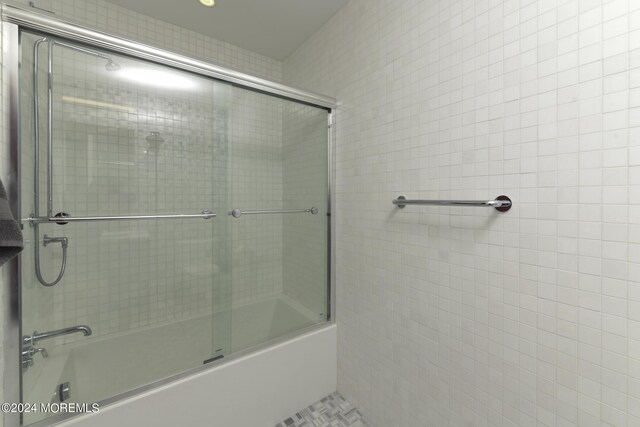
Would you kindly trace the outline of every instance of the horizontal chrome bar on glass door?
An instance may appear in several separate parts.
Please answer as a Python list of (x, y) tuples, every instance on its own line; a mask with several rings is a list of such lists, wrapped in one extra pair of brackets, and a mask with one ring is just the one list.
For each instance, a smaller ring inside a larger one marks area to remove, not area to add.
[(47, 218), (48, 217), (31, 217), (27, 218), (27, 221), (32, 224), (47, 223), (65, 224), (69, 222), (85, 222), (108, 221), (150, 220), (173, 219), (210, 219), (215, 217), (218, 215), (209, 210), (205, 210), (199, 214), (169, 214), (147, 215), (108, 216), (91, 216), (83, 217), (59, 216)]
[(512, 201), (506, 196), (499, 196), (494, 200), (431, 200), (407, 199), (403, 196), (399, 196), (398, 198), (393, 200), (392, 203), (400, 208), (403, 208), (407, 205), (420, 205), (443, 206), (483, 207), (488, 207), (495, 208), (502, 212), (508, 211), (512, 206)]
[(239, 209), (234, 209), (227, 214), (239, 219), (242, 215), (249, 215), (272, 214), (276, 214), (299, 213), (310, 213), (315, 215), (319, 212), (319, 208), (314, 207), (307, 209), (301, 209), (279, 210), (266, 210), (246, 211), (242, 211)]

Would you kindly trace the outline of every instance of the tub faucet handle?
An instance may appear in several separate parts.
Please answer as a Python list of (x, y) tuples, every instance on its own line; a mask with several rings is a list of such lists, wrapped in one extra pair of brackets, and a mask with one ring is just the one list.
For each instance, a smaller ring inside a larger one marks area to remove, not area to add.
[(34, 348), (32, 349), (34, 356), (36, 353), (40, 353), (44, 359), (48, 357), (48, 353), (46, 349), (44, 348)]
[(48, 353), (46, 349), (44, 348), (39, 348), (29, 347), (31, 348), (27, 348), (22, 352), (23, 358), (33, 358), (34, 354), (40, 353), (44, 359), (48, 357)]
[(21, 352), (21, 364), (24, 371), (25, 371), (30, 367), (34, 365), (34, 354), (40, 353), (44, 359), (48, 357), (48, 353), (45, 348), (36, 347), (32, 347), (27, 344), (25, 349)]

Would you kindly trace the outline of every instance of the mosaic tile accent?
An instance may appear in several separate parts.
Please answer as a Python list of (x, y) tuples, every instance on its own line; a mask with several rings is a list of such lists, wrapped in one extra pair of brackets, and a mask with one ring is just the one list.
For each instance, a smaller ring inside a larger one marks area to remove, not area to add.
[(370, 425), (355, 407), (347, 401), (337, 392), (335, 392), (301, 411), (277, 424), (275, 427), (370, 427)]

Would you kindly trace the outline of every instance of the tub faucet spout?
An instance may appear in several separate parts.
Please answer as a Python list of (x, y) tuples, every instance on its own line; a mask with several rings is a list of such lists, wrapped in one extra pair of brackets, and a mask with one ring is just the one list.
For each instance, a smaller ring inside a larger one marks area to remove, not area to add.
[(28, 345), (33, 346), (40, 340), (62, 336), (74, 333), (81, 333), (85, 336), (89, 336), (93, 333), (90, 327), (83, 325), (76, 326), (60, 329), (52, 331), (41, 333), (34, 331), (32, 335), (23, 337), (23, 345), (26, 346)]

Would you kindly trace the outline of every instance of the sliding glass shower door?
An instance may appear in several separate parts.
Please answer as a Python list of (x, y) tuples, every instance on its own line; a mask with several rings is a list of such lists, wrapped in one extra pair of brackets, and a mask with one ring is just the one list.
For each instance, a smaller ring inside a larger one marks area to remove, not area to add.
[(234, 87), (232, 101), (229, 105), (229, 133), (231, 204), (235, 214), (228, 217), (232, 241), (232, 323), (231, 345), (232, 351), (243, 350), (325, 321), (328, 317), (327, 267), (328, 223), (328, 188), (327, 111), (322, 109), (240, 88)]
[[(22, 401), (26, 403), (88, 403), (109, 401), (183, 373), (263, 347), (322, 324), (329, 320), (329, 245), (328, 110), (236, 86), (199, 75), (74, 42), (22, 31), (20, 79), (20, 207), (26, 245), (20, 261)], [(23, 424), (36, 422), (52, 414), (23, 413)]]
[[(229, 204), (227, 185), (227, 104), (231, 88), (224, 83), (142, 61), (22, 32), (21, 132), (22, 217), (35, 217), (24, 229), (27, 241), (22, 264), (22, 336), (38, 337), (41, 333), (76, 327), (80, 329), (48, 338), (26, 338), (24, 348), (34, 353), (23, 358), (23, 399), (26, 403), (61, 399), (59, 384), (68, 383), (70, 402), (95, 402), (192, 368), (225, 355), (230, 343), (230, 232), (206, 212), (219, 212)], [(49, 219), (69, 215), (71, 220), (65, 223)], [(52, 286), (64, 267), (61, 280)]]

